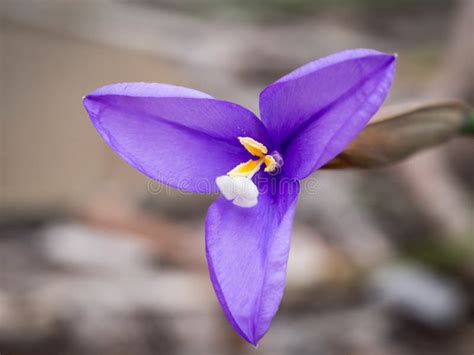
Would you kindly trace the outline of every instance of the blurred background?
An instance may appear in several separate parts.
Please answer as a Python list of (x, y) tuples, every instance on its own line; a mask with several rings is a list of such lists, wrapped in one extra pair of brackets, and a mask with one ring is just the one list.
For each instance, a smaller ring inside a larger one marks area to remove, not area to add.
[(383, 169), (365, 170), (320, 171), (312, 178), (310, 192), (301, 196), (295, 220), (285, 297), (271, 329), (256, 350), (239, 338), (226, 321), (209, 283), (205, 259), (203, 221), (208, 206), (216, 196), (199, 196), (168, 189), (140, 174), (118, 158), (97, 135), (82, 106), (82, 96), (101, 85), (129, 81), (161, 82), (191, 87), (258, 110), (258, 92), (271, 82), (308, 61), (346, 48), (367, 47), (399, 54), (396, 78), (388, 103), (431, 97), (452, 97), (474, 102), (474, 1), (470, 0), (259, 0), (68, 0), (0, 0), (1, 21), (0, 74), (1, 91), (0, 346), (1, 355), (251, 354), (384, 355), (473, 355), (474, 347), (474, 143), (464, 137)]

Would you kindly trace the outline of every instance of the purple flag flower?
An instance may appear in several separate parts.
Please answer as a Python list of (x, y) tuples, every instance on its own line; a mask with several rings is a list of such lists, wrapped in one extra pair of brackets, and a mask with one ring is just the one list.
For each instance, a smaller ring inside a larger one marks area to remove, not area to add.
[(396, 56), (365, 49), (357, 49), (340, 52), (304, 65), (264, 89), (260, 96), (260, 119), (247, 109), (236, 104), (217, 99), (195, 90), (163, 84), (139, 83), (125, 83), (106, 86), (95, 90), (84, 98), (84, 105), (95, 127), (102, 137), (124, 160), (149, 177), (175, 188), (198, 193), (221, 192), (221, 196), (209, 208), (205, 226), (206, 252), (210, 276), (218, 299), (228, 320), (239, 334), (255, 346), (267, 331), (282, 299), (290, 244), (291, 228), (299, 190), (299, 180), (305, 178), (337, 155), (354, 139), (380, 107), (386, 96), (393, 80)]

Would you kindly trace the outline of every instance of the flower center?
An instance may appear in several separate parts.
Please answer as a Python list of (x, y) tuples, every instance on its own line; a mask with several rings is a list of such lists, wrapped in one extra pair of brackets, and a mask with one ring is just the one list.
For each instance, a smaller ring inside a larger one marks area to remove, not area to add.
[(232, 200), (235, 205), (247, 208), (255, 206), (258, 201), (258, 190), (255, 184), (253, 183), (252, 178), (260, 169), (262, 165), (265, 165), (264, 171), (269, 173), (274, 172), (283, 165), (283, 161), (280, 155), (276, 152), (269, 154), (266, 146), (259, 142), (249, 137), (238, 137), (240, 142), (248, 152), (258, 159), (251, 159), (238, 165), (227, 173), (227, 175), (216, 177), (216, 183), (223, 195), (228, 200)]

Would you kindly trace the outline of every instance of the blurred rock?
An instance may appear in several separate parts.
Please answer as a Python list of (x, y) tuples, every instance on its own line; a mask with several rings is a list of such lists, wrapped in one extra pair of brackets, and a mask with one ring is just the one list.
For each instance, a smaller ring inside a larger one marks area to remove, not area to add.
[(337, 306), (337, 310), (322, 310), (318, 311), (310, 310), (296, 316), (287, 313), (279, 316), (259, 348), (260, 352), (265, 355), (284, 355), (288, 354), (309, 355), (313, 354), (330, 355), (401, 355), (394, 346), (387, 341), (390, 335), (390, 321), (382, 316), (376, 309), (367, 304), (356, 304), (356, 306), (349, 306), (350, 296)]
[(60, 267), (72, 270), (98, 272), (121, 273), (125, 272), (130, 273), (138, 269), (142, 270), (147, 268), (155, 261), (156, 256), (150, 248), (140, 239), (126, 233), (96, 228), (76, 223), (51, 224), (40, 230), (40, 236), (44, 239), (40, 246), (46, 259)]
[(406, 318), (431, 328), (440, 329), (454, 326), (466, 317), (467, 305), (461, 290), (450, 280), (442, 277), (419, 265), (411, 264), (403, 264), (401, 265), (388, 266), (375, 270), (369, 282), (370, 288), (375, 292), (375, 296), (386, 308), (399, 314)]
[[(0, 349), (1, 353), (31, 354), (34, 347), (42, 350), (37, 354), (89, 354), (93, 355), (140, 354), (177, 354), (184, 353), (207, 354), (218, 345), (213, 336), (221, 331), (221, 314), (207, 275), (199, 271), (186, 271), (164, 267), (155, 262), (156, 256), (143, 240), (132, 235), (99, 229), (77, 223), (62, 222), (47, 225), (37, 230), (21, 230), (11, 234), (12, 239), (5, 233), (0, 240), (0, 256), (2, 263), (0, 290)], [(29, 258), (28, 264), (19, 264), (14, 260)]]

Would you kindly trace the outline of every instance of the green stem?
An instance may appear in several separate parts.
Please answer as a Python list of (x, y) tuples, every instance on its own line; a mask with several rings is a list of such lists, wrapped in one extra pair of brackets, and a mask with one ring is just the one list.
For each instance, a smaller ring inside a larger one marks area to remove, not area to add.
[(463, 125), (462, 129), (462, 133), (474, 135), (474, 110), (469, 110), (471, 111), (467, 113), (466, 118)]

